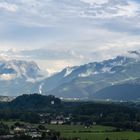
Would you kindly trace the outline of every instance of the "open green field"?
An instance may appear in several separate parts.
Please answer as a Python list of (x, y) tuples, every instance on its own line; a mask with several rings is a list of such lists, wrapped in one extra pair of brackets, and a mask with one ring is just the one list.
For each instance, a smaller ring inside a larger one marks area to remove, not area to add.
[(111, 131), (115, 129), (114, 127), (105, 126), (95, 125), (89, 128), (86, 128), (82, 125), (46, 125), (47, 128), (62, 132), (69, 133), (73, 132), (73, 133), (85, 131), (88, 132), (86, 131), (94, 132), (98, 132)]
[(82, 139), (80, 140), (106, 140), (104, 139), (109, 138), (111, 140), (140, 140), (140, 133), (133, 132), (129, 132), (129, 131), (127, 132), (111, 132), (107, 133), (109, 132), (97, 133), (62, 133), (61, 136), (64, 137), (70, 138), (74, 137), (78, 137)]
[(16, 121), (10, 120), (12, 121), (2, 121), (2, 122), (10, 127), (16, 123), (17, 122), (21, 123), (22, 124), (28, 124), (30, 123), (26, 123), (18, 120)]
[(140, 133), (136, 132), (129, 131), (119, 132), (108, 132), (113, 130), (116, 128), (106, 126), (102, 126), (98, 125), (92, 126), (92, 127), (87, 129), (83, 126), (77, 125), (47, 125), (47, 128), (57, 130), (55, 131), (60, 131), (61, 133), (61, 137), (68, 137), (66, 138), (78, 137), (82, 140), (106, 140), (104, 139), (109, 138), (111, 140), (138, 140), (138, 139), (140, 140)]

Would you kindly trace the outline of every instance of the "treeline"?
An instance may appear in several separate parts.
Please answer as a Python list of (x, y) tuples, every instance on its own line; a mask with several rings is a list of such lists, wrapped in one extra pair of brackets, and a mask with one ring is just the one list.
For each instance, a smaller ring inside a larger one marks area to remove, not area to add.
[(59, 112), (57, 111), (61, 109), (62, 104), (60, 99), (53, 96), (52, 95), (46, 96), (38, 94), (34, 94), (28, 95), (25, 94), (25, 95), (20, 96), (13, 100), (13, 101), (6, 103), (1, 102), (0, 105), (0, 120), (18, 120), (33, 123), (39, 123), (40, 121), (39, 111), (40, 112), (49, 112), (54, 113)]
[(98, 124), (114, 126), (120, 128), (128, 128), (136, 130), (140, 129), (138, 122), (140, 121), (140, 107), (134, 103), (117, 103), (95, 102), (65, 102), (53, 96), (45, 96), (37, 94), (34, 94), (30, 95), (23, 95), (16, 98), (16, 99), (9, 103), (0, 103), (0, 120), (10, 120), (8, 119), (19, 120), (34, 123), (38, 123), (40, 122), (40, 118), (39, 113), (50, 113), (50, 116), (59, 115), (67, 116), (71, 116), (71, 120), (66, 123), (71, 123), (75, 124), (78, 123), (85, 124), (89, 125), (94, 123)]
[(0, 120), (3, 121), (3, 120), (6, 121), (12, 120), (16, 120), (32, 123), (39, 123), (40, 121), (40, 117), (37, 112), (31, 111), (24, 111), (20, 110), (22, 111), (17, 110), (19, 111), (13, 110), (0, 110)]
[(72, 122), (76, 123), (79, 122), (82, 124), (86, 125), (90, 125), (95, 123), (98, 124), (112, 126), (118, 128), (118, 131), (124, 129), (132, 129), (135, 131), (140, 131), (140, 123), (139, 125), (140, 119), (140, 109), (138, 103), (137, 105), (134, 103), (119, 103), (97, 102), (66, 102), (64, 106), (65, 106), (65, 109), (64, 113), (71, 113), (73, 117), (72, 118)]
[(49, 109), (58, 108), (61, 106), (61, 101), (60, 99), (53, 96), (52, 95), (46, 96), (38, 94), (32, 94), (28, 95), (26, 94), (18, 97), (14, 100), (9, 103), (8, 102), (8, 107), (12, 109), (29, 110), (45, 110)]

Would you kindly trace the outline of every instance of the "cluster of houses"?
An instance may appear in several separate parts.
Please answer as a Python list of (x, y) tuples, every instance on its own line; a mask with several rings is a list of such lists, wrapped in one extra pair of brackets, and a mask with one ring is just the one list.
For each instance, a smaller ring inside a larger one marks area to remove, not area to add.
[[(19, 136), (24, 135), (29, 136), (33, 138), (41, 138), (43, 132), (48, 133), (52, 131), (47, 128), (46, 129), (44, 124), (53, 125), (66, 125), (64, 124), (73, 125), (85, 125), (85, 128), (88, 128), (93, 125), (96, 125), (96, 122), (92, 122), (92, 124), (88, 122), (84, 123), (84, 124), (81, 122), (73, 122), (72, 116), (70, 113), (68, 116), (52, 114), (48, 113), (39, 113), (40, 118), (41, 122), (40, 120), (40, 125), (34, 125), (26, 123), (27, 124), (22, 124), (18, 123), (13, 125), (13, 128), (10, 129), (10, 135), (2, 136), (1, 135), (0, 140), (6, 140), (7, 138), (11, 138), (15, 136)], [(44, 127), (42, 128), (38, 127), (40, 126)]]
[(69, 115), (66, 117), (62, 115), (53, 115), (49, 113), (40, 113), (39, 115), (41, 119), (40, 123), (43, 124), (47, 123), (45, 124), (52, 124), (54, 125), (61, 124), (59, 125), (68, 124), (71, 122), (71, 115)]
[(2, 136), (1, 135), (0, 140), (2, 139), (6, 140), (5, 139), (11, 138), (15, 136), (17, 136), (24, 135), (29, 136), (33, 138), (41, 138), (42, 136), (42, 132), (48, 133), (52, 131), (47, 128), (40, 129), (39, 126), (45, 126), (42, 124), (49, 124), (56, 125), (60, 124), (58, 125), (69, 124), (67, 123), (71, 122), (71, 115), (67, 116), (69, 117), (65, 117), (62, 115), (53, 115), (49, 113), (40, 113), (39, 115), (41, 119), (40, 123), (41, 124), (37, 126), (37, 125), (25, 124), (15, 123), (10, 130), (10, 135)]
[[(32, 126), (28, 124), (24, 124), (23, 126), (23, 124), (19, 126), (14, 125), (13, 128), (10, 129), (10, 134), (8, 135), (4, 135), (0, 136), (0, 140), (7, 140), (11, 139), (16, 136), (24, 136), (22, 135), (26, 136), (30, 136), (32, 138), (41, 138), (42, 136), (42, 132), (36, 127)], [(47, 128), (46, 131), (45, 129), (46, 133), (48, 132)]]
[(54, 115), (53, 113), (53, 115), (49, 113), (40, 113), (39, 115), (41, 119), (40, 124), (45, 124), (60, 125), (66, 125), (64, 124), (71, 125), (85, 125), (85, 128), (88, 128), (93, 125), (96, 125), (96, 122), (90, 122), (87, 120), (88, 121), (84, 123), (82, 122), (73, 122), (72, 116), (70, 113), (68, 116), (60, 115)]
[(33, 138), (41, 137), (42, 135), (40, 134), (42, 134), (37, 128), (30, 125), (25, 125), (21, 126), (16, 126), (11, 132), (11, 134), (16, 135), (24, 135), (31, 136)]

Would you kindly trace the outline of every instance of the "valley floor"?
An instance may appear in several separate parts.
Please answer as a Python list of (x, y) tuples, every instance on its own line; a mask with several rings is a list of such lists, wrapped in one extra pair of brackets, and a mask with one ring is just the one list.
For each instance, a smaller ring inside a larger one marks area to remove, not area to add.
[(84, 128), (84, 126), (76, 125), (77, 126), (60, 125), (49, 125), (48, 128), (55, 129), (53, 130), (60, 131), (61, 135), (61, 137), (71, 138), (75, 137), (79, 137), (80, 139), (81, 140), (106, 140), (108, 138), (110, 140), (139, 140), (140, 138), (140, 133), (138, 132), (126, 131), (116, 132), (112, 132), (116, 129), (114, 127), (104, 126), (97, 125), (93, 126), (90, 128)]
[(102, 132), (98, 133), (83, 133), (85, 132), (81, 133), (62, 133), (62, 136), (65, 137), (70, 138), (75, 137), (79, 137), (80, 139), (81, 140), (109, 140), (107, 139), (112, 140), (139, 140), (140, 138), (140, 133), (136, 132), (126, 131), (128, 132), (104, 132), (100, 133)]
[[(120, 130), (120, 132), (117, 132), (115, 127), (106, 126), (98, 125), (94, 125), (88, 128), (84, 128), (86, 127), (82, 125), (53, 125), (43, 124), (47, 130), (53, 130), (57, 132), (60, 132), (60, 137), (63, 138), (69, 138), (67, 139), (76, 138), (80, 138), (75, 140), (139, 140), (140, 138), (140, 132), (134, 132), (130, 130), (125, 130), (127, 131)], [(16, 122), (8, 121), (10, 122), (3, 122), (6, 124), (10, 127)], [(29, 124), (37, 128), (41, 124)], [(27, 123), (25, 123), (25, 125), (30, 125)], [(24, 123), (22, 122), (21, 122), (19, 123)]]

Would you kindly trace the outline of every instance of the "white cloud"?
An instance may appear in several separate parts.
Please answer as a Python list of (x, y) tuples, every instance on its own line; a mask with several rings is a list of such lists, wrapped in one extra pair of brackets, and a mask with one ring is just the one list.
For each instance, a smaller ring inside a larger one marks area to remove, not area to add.
[[(55, 71), (69, 65), (77, 65), (93, 61), (109, 58), (118, 54), (120, 54), (128, 50), (137, 49), (140, 44), (140, 3), (134, 0), (40, 0), (13, 0), (15, 1), (7, 0), (5, 3), (5, 0), (1, 0), (0, 5), (0, 10), (4, 10), (0, 14), (0, 49), (4, 50), (6, 48), (18, 48), (18, 50), (1, 54), (4, 57), (11, 56), (17, 59), (22, 59), (24, 58), (37, 60), (41, 66), (45, 69), (49, 69), (49, 71)], [(26, 51), (26, 55), (21, 54), (22, 49), (27, 49), (30, 48), (30, 50), (34, 50), (34, 54), (30, 55)], [(36, 49), (43, 48), (41, 52)]]
[(83, 0), (81, 1), (86, 2), (92, 4), (103, 4), (108, 2), (108, 0)]
[(39, 26), (47, 26), (59, 24), (66, 23), (66, 21), (73, 20), (76, 22), (81, 19), (79, 18), (84, 18), (91, 19), (89, 18), (96, 19), (104, 18), (125, 17), (129, 17), (136, 16), (138, 11), (139, 11), (140, 5), (134, 1), (128, 0), (119, 0), (121, 1), (113, 0), (75, 0), (44, 0), (40, 1), (36, 0), (19, 0), (21, 1), (16, 0), (11, 2), (10, 0), (6, 2), (1, 1), (3, 2), (0, 3), (0, 8), (3, 8), (8, 11), (12, 11), (14, 12), (18, 10), (17, 14), (14, 14), (16, 23), (17, 21), (24, 24), (25, 25), (34, 26), (32, 25)]
[(6, 2), (0, 2), (0, 9), (5, 10), (11, 12), (16, 12), (18, 8), (17, 5), (8, 3)]

